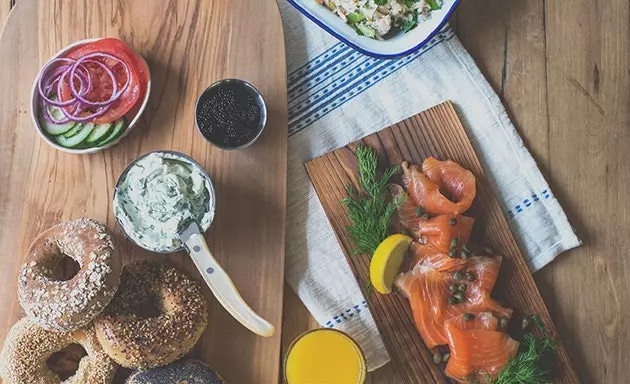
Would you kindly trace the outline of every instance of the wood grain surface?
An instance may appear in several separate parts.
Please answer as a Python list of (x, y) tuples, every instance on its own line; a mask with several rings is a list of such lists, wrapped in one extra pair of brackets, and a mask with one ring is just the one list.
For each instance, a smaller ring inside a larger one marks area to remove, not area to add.
[[(400, 164), (404, 161), (420, 165), (426, 157), (433, 156), (439, 159), (451, 159), (473, 172), (477, 178), (477, 194), (474, 205), (466, 214), (475, 218), (473, 239), (481, 239), (504, 257), (498, 281), (494, 291), (507, 305), (527, 314), (538, 313), (555, 334), (553, 323), (522, 255), (515, 241), (467, 135), (451, 103), (446, 102), (364, 138), (360, 142), (377, 150), (380, 169)], [(415, 327), (409, 304), (401, 293), (387, 295), (371, 294), (368, 303), (392, 360), (404, 383), (448, 382), (439, 367), (432, 362), (432, 353), (423, 343)], [(358, 161), (354, 153), (358, 143), (353, 143), (306, 163), (306, 168), (319, 198), (341, 244), (353, 272), (363, 287), (368, 287), (370, 255), (352, 255), (354, 246), (346, 228), (352, 224), (341, 201), (347, 195), (346, 186), (351, 184), (358, 189)], [(558, 356), (553, 376), (553, 383), (575, 383), (579, 381), (560, 338)]]
[[(188, 154), (205, 166), (214, 182), (217, 198), (217, 210), (214, 222), (206, 237), (214, 254), (232, 277), (245, 300), (259, 313), (277, 327), (277, 334), (268, 340), (255, 336), (230, 317), (206, 291), (211, 304), (208, 329), (193, 354), (211, 364), (231, 383), (274, 383), (279, 379), (284, 257), (287, 130), (286, 72), (284, 62), (284, 39), (277, 3), (270, 1), (253, 1), (155, 0), (147, 1), (21, 0), (12, 10), (0, 39), (0, 82), (4, 89), (0, 97), (0, 251), (0, 298), (0, 341), (21, 313), (16, 294), (16, 276), (29, 242), (39, 233), (57, 222), (87, 216), (103, 221), (120, 236), (113, 216), (111, 203), (114, 184), (125, 166), (140, 154), (153, 150), (170, 149)], [(42, 64), (58, 50), (77, 39), (117, 35), (126, 41), (147, 60), (152, 73), (153, 88), (149, 104), (140, 125), (119, 145), (98, 154), (83, 156), (62, 153), (50, 147), (37, 136), (28, 115), (29, 92)], [(268, 105), (269, 117), (266, 129), (257, 143), (245, 150), (224, 151), (213, 148), (199, 135), (194, 126), (194, 105), (197, 96), (212, 82), (225, 77), (239, 77), (251, 82), (261, 91)], [(122, 239), (125, 262), (141, 257), (162, 258), (179, 266), (201, 281), (191, 261), (183, 254), (164, 256), (150, 255)], [(8, 4), (4, 0), (0, 9), (3, 13)]]
[[(463, 44), (501, 97), (512, 119), (551, 185), (585, 245), (566, 253), (533, 276), (562, 335), (575, 367), (583, 383), (630, 383), (630, 365), (626, 364), (627, 346), (630, 342), (630, 293), (626, 288), (630, 265), (626, 250), (630, 248), (630, 216), (627, 198), (630, 194), (630, 142), (628, 135), (630, 124), (630, 21), (630, 3), (626, 0), (580, 0), (566, 1), (530, 0), (462, 0), (455, 15), (450, 20)], [(285, 285), (282, 345), (286, 346), (297, 334), (318, 326), (291, 289)], [(370, 374), (368, 384), (403, 384), (392, 363)], [(0, 0), (0, 17), (5, 16), (15, 0)], [(0, 166), (6, 165), (6, 143), (0, 141)], [(0, 216), (8, 208), (0, 205)]]

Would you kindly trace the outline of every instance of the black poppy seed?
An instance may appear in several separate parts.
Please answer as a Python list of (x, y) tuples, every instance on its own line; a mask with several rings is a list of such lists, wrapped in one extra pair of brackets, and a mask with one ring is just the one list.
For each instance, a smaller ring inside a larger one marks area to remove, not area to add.
[(196, 111), (197, 123), (202, 134), (210, 141), (224, 147), (239, 147), (247, 144), (253, 140), (260, 131), (260, 125), (261, 113), (259, 104), (253, 95), (240, 85), (229, 83), (212, 92), (202, 95), (199, 100)]

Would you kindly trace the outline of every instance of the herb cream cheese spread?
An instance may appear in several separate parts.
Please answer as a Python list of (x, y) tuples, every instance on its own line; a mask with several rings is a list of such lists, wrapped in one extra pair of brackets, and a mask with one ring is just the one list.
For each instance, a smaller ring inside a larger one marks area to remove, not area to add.
[(158, 252), (173, 252), (182, 246), (178, 236), (178, 228), (191, 220), (195, 220), (203, 231), (209, 229), (214, 213), (214, 205), (212, 187), (202, 172), (187, 159), (174, 153), (154, 152), (136, 161), (119, 183), (114, 200), (115, 215), (127, 235), (137, 244), (147, 249)]

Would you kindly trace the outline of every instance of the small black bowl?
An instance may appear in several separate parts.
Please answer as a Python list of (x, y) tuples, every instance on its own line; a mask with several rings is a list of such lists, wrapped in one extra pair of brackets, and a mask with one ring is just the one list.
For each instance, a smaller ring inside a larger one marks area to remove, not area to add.
[(210, 86), (198, 97), (195, 108), (195, 121), (197, 129), (208, 142), (217, 147), (228, 150), (245, 148), (254, 143), (263, 132), (267, 118), (267, 109), (261, 94), (254, 86), (244, 80), (236, 79), (226, 79), (215, 82)]

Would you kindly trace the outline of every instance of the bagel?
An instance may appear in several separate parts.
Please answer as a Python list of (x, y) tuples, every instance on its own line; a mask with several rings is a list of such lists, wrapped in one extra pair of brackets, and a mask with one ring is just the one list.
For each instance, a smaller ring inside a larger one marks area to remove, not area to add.
[(199, 361), (190, 359), (188, 360), (181, 360), (163, 367), (160, 367), (145, 371), (138, 372), (129, 377), (125, 384), (221, 384), (225, 384), (221, 377), (210, 367)]
[[(110, 233), (103, 224), (88, 218), (80, 219), (55, 225), (42, 233), (28, 247), (27, 260), (22, 267), (18, 279), (18, 295), (20, 304), (28, 317), (34, 322), (45, 329), (54, 331), (65, 332), (75, 330), (85, 326), (101, 313), (115, 295), (119, 283), (122, 265), (120, 256)], [(64, 255), (72, 258), (79, 264), (80, 270), (69, 281), (56, 281), (52, 275), (57, 264), (63, 259)]]
[(47, 360), (52, 354), (59, 351), (72, 344), (80, 344), (85, 350), (88, 355), (81, 359), (78, 369), (74, 375), (63, 382), (65, 384), (107, 384), (112, 382), (117, 369), (116, 365), (103, 350), (97, 339), (93, 327), (67, 332), (56, 332), (45, 330), (25, 317), (18, 321), (10, 330), (6, 338), (0, 357), (0, 373), (5, 383), (10, 384), (61, 384), (61, 378), (47, 367)]
[[(123, 269), (119, 291), (105, 311), (95, 321), (95, 325), (97, 336), (105, 351), (111, 358), (124, 367), (143, 370), (168, 364), (177, 360), (192, 349), (201, 336), (207, 324), (207, 304), (200, 287), (187, 276), (172, 267), (152, 261), (141, 261), (126, 265)], [(148, 303), (152, 303), (158, 313), (149, 314), (145, 308)]]

